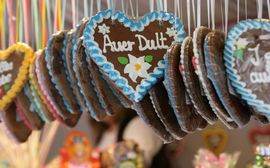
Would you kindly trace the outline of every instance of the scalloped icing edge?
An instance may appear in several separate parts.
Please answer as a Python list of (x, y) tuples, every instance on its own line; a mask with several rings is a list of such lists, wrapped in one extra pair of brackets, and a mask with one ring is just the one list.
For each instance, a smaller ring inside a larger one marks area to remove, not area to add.
[[(47, 46), (47, 48), (45, 50), (45, 56), (46, 64), (49, 74), (51, 78), (51, 80), (58, 92), (60, 94), (65, 106), (70, 113), (74, 113), (73, 112), (69, 104), (66, 100), (66, 99), (63, 95), (63, 93), (58, 84), (56, 81), (51, 68), (50, 60), (50, 56), (49, 51), (52, 44), (51, 43), (53, 39), (54, 38), (55, 38), (54, 36), (59, 34), (63, 32), (59, 32), (54, 34), (53, 35), (48, 41)], [(62, 49), (63, 51), (64, 45), (63, 48), (62, 47), (61, 51), (63, 55)], [(66, 36), (68, 32), (66, 32), (65, 36), (66, 38)], [(63, 41), (63, 42), (65, 41), (65, 37)]]
[(31, 86), (30, 87), (36, 91), (37, 96), (39, 96), (41, 101), (46, 105), (48, 109), (52, 114), (54, 113), (53, 110), (50, 105), (48, 101), (45, 97), (41, 91), (37, 82), (38, 81), (35, 81), (33, 76), (34, 76), (32, 72), (33, 68), (33, 65), (31, 65), (35, 63), (35, 60), (38, 52), (39, 52), (41, 51), (36, 51), (34, 55), (35, 55), (29, 68), (29, 81)]
[(33, 51), (31, 47), (23, 43), (17, 43), (10, 46), (7, 50), (3, 51), (0, 51), (0, 60), (4, 60), (9, 57), (9, 56), (13, 51), (17, 51), (24, 52), (24, 58), (20, 68), (19, 67), (18, 73), (13, 85), (12, 85), (10, 90), (0, 99), (0, 109), (4, 109), (7, 105), (13, 101), (16, 96), (22, 89), (26, 80), (28, 77), (28, 68), (30, 64), (31, 60), (33, 56)]
[(100, 11), (97, 15), (92, 17), (89, 23), (87, 24), (83, 34), (85, 38), (84, 42), (83, 42), (89, 52), (91, 57), (96, 63), (103, 71), (103, 72), (107, 73), (110, 79), (115, 82), (115, 83), (125, 95), (130, 97), (130, 99), (136, 101), (134, 102), (139, 102), (144, 96), (147, 92), (158, 80), (160, 78), (164, 76), (165, 61), (163, 59), (159, 61), (157, 67), (154, 68), (153, 72), (149, 73), (149, 77), (147, 79), (143, 79), (139, 85), (137, 85), (135, 90), (130, 86), (125, 78), (120, 75), (120, 72), (114, 69), (114, 65), (107, 61), (106, 57), (102, 53), (98, 46), (93, 40), (94, 28), (98, 25), (96, 24), (104, 21), (102, 20), (110, 17), (115, 20), (117, 19), (120, 22), (124, 24), (124, 26), (130, 28), (131, 31), (143, 31), (144, 27), (148, 26), (150, 22), (155, 20), (168, 21), (171, 23), (172, 27), (176, 24), (176, 29), (178, 33), (175, 41), (181, 43), (186, 36), (183, 25), (179, 18), (175, 19), (173, 14), (164, 12), (159, 12), (155, 11), (147, 14), (142, 18), (137, 21), (134, 21), (128, 18), (126, 15), (119, 11), (114, 12), (114, 15), (112, 15), (112, 10)]
[[(33, 80), (33, 75), (31, 70), (30, 68), (30, 73), (32, 76), (32, 83), (38, 94), (41, 97), (42, 101), (46, 102), (47, 107), (49, 107), (50, 113), (51, 111), (54, 117), (55, 117), (57, 121), (64, 125), (63, 122), (62, 118), (59, 116), (60, 112), (60, 111), (57, 107), (55, 103), (51, 98), (44, 87), (41, 80), (40, 79), (40, 72), (39, 68), (38, 61), (40, 57), (39, 53), (37, 53), (36, 58), (36, 60), (32, 63), (34, 63), (36, 67), (35, 71), (37, 76), (38, 81)], [(33, 66), (29, 67), (32, 68), (33, 68)]]
[[(180, 59), (180, 66), (184, 66), (184, 60), (183, 62), (184, 56), (184, 52), (185, 46), (189, 38), (191, 38), (193, 44), (193, 40), (192, 37), (186, 37), (183, 41), (181, 46)], [(194, 97), (189, 96), (190, 99), (192, 103), (198, 114), (204, 118), (209, 124), (213, 125), (213, 124), (217, 122), (213, 122), (209, 121), (209, 120), (206, 116), (205, 118), (203, 114), (202, 116), (202, 112), (199, 109), (193, 98)], [(191, 94), (191, 92), (188, 86), (186, 85), (188, 85), (187, 80), (185, 76), (186, 76), (185, 73), (186, 75), (185, 71), (181, 71), (179, 72), (183, 75), (182, 76), (186, 90), (189, 95)]]
[[(223, 116), (221, 117), (225, 119), (224, 120), (228, 122), (232, 122), (233, 120), (230, 118), (229, 120), (228, 117), (223, 115), (224, 114), (219, 114), (219, 113), (216, 108), (214, 104), (213, 103), (214, 101), (210, 95), (204, 82), (201, 82), (202, 81), (204, 81), (201, 70), (200, 66), (197, 66), (196, 72), (198, 76), (201, 83), (203, 87), (204, 92), (206, 96), (209, 101), (209, 103), (211, 107), (212, 108), (214, 113), (218, 116)], [(201, 27), (199, 27), (195, 29), (193, 33), (193, 52), (196, 59), (195, 60), (196, 64), (199, 65), (199, 58), (198, 49), (197, 49), (198, 47), (195, 39), (197, 39), (197, 35), (200, 28)]]
[(15, 102), (17, 109), (18, 115), (20, 115), (25, 125), (31, 130), (33, 130), (33, 128), (30, 122), (24, 113), (22, 108), (16, 99)]
[[(91, 117), (95, 118), (97, 121), (97, 117), (95, 113), (95, 112), (91, 106), (82, 88), (82, 86), (78, 79), (77, 74), (76, 76), (77, 69), (76, 60), (75, 56), (76, 58), (76, 52), (79, 40), (79, 38), (73, 46), (72, 51), (72, 57), (73, 71), (75, 72), (75, 76), (79, 87), (80, 92), (82, 95), (84, 99), (86, 105), (90, 113)], [(92, 84), (92, 83), (93, 82), (89, 83)]]
[(29, 82), (29, 87), (30, 91), (29, 89), (31, 96), (33, 97), (33, 100), (37, 110), (37, 112), (40, 118), (46, 123), (50, 123), (50, 121), (46, 116), (43, 111), (41, 107), (41, 103), (43, 102), (39, 102), (42, 100), (38, 97), (38, 95), (35, 89), (34, 90), (34, 86)]
[(243, 33), (251, 29), (262, 29), (270, 31), (270, 23), (265, 20), (251, 19), (247, 19), (249, 20), (245, 20), (241, 21), (237, 24), (229, 31), (225, 44), (224, 52), (224, 56), (226, 71), (229, 77), (229, 79), (232, 85), (235, 89), (238, 94), (242, 96), (240, 97), (245, 100), (249, 105), (254, 106), (255, 106), (257, 110), (269, 116), (270, 106), (269, 104), (267, 104), (262, 100), (258, 100), (256, 95), (252, 92), (252, 90), (245, 88), (245, 82), (241, 81), (241, 77), (237, 72), (235, 68), (235, 62), (234, 64), (235, 59), (232, 54), (235, 49), (234, 43), (237, 38)]

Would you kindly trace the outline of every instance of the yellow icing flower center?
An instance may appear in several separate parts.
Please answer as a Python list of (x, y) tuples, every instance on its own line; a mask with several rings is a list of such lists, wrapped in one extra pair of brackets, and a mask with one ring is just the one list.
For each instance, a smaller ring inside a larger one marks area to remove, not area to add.
[(138, 71), (141, 69), (141, 65), (139, 64), (135, 64), (135, 70)]

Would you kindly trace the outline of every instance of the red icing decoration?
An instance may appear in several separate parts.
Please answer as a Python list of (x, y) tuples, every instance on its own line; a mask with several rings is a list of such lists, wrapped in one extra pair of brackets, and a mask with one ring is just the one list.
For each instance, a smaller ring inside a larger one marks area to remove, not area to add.
[(195, 70), (197, 70), (197, 68), (196, 57), (194, 55), (192, 58), (192, 63)]

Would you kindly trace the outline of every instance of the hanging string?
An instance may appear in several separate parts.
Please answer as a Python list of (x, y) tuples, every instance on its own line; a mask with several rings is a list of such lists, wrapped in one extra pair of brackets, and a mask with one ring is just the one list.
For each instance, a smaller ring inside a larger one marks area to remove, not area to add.
[(190, 11), (190, 0), (187, 0), (187, 13), (188, 27), (188, 34), (190, 37), (191, 33), (191, 29), (190, 20), (190, 16), (191, 12)]
[(201, 25), (201, 0), (197, 0), (197, 27), (200, 27)]
[(15, 11), (16, 15), (15, 13), (16, 17), (15, 22), (16, 31), (15, 35), (16, 34), (15, 42), (18, 42), (19, 40), (19, 2), (20, 1), (16, 0), (16, 13)]
[(55, 4), (54, 8), (55, 6), (54, 13), (54, 32), (57, 32), (59, 30), (58, 27), (58, 9), (57, 11), (58, 7), (58, 0), (55, 0)]
[(15, 32), (14, 21), (15, 17), (13, 15), (12, 10), (13, 12), (12, 7), (12, 1), (10, 0), (6, 2), (7, 6), (7, 10), (9, 19), (9, 26), (10, 30), (9, 37), (9, 45), (13, 44), (14, 43), (16, 39), (15, 40), (16, 36)]
[(107, 0), (107, 8), (110, 9), (111, 9), (111, 7), (110, 0)]
[(155, 11), (154, 10), (154, 0), (149, 0), (150, 5), (149, 3), (150, 11), (151, 12)]
[(131, 0), (129, 0), (130, 7), (132, 18), (134, 18), (135, 17), (134, 12), (134, 10), (133, 5)]
[(239, 14), (240, 16), (240, 2), (241, 1), (237, 0), (237, 23), (239, 23), (240, 18)]
[(212, 29), (215, 29), (215, 0), (211, 0), (211, 17), (212, 25)]
[(90, 19), (93, 15), (94, 8), (94, 4), (93, 0), (91, 0), (90, 3), (90, 17), (89, 17)]
[[(248, 0), (245, 0), (245, 18), (247, 21), (248, 17), (247, 13), (248, 14), (247, 10), (248, 8), (247, 4), (248, 6), (247, 1)], [(266, 1), (269, 3), (269, 0)]]
[(5, 23), (4, 25), (5, 21), (5, 7), (6, 3), (5, 5), (5, 0), (0, 0), (0, 28), (1, 44), (1, 49), (5, 49), (6, 48), (5, 43), (6, 45), (6, 38), (5, 40), (6, 35), (5, 30)]
[(167, 0), (163, 0), (164, 7), (164, 11), (167, 12), (168, 10), (168, 4)]
[(63, 29), (62, 26), (62, 15), (61, 8), (62, 10), (61, 5), (61, 0), (58, 0), (58, 7), (57, 11), (58, 15), (57, 13), (58, 17), (58, 31)]
[(24, 33), (25, 41), (28, 45), (29, 43), (29, 19), (28, 21), (29, 15), (29, 7), (28, 9), (29, 5), (29, 0), (24, 0), (22, 1), (23, 5), (23, 11), (24, 27)]
[(181, 19), (182, 21), (183, 19), (183, 11), (182, 13), (183, 9), (182, 7), (183, 7), (182, 1), (180, 1), (180, 7), (179, 5), (179, 1), (178, 4), (178, 8), (180, 15), (179, 15)]
[(48, 30), (50, 36), (52, 33), (52, 25), (51, 16), (51, 12), (50, 8), (51, 10), (50, 0), (46, 0), (46, 7), (47, 11), (46, 14), (47, 12), (47, 16)]
[(221, 15), (222, 29), (224, 33), (225, 28), (224, 19), (223, 6), (222, 0), (220, 4), (222, 5), (220, 5), (221, 9)]
[(258, 8), (257, 13), (258, 11), (257, 15), (258, 19), (262, 19), (263, 5), (263, 0), (257, 0), (257, 10)]
[(19, 40), (20, 42), (24, 42), (24, 38), (23, 27), (23, 10), (22, 1), (19, 1)]
[(267, 4), (268, 16), (270, 20), (270, 1), (268, 0), (267, 0)]
[(229, 0), (224, 0), (224, 7), (225, 13), (224, 11), (225, 15), (225, 28), (224, 33), (225, 31), (225, 37), (227, 35), (228, 29), (228, 14)]
[(196, 17), (195, 4), (194, 0), (192, 0), (192, 9), (193, 19), (193, 23), (195, 27), (196, 25)]
[[(62, 8), (62, 17), (61, 22), (62, 20), (61, 28), (62, 30), (65, 29), (65, 22), (66, 18), (65, 20), (66, 12), (66, 0), (62, 0), (63, 3)], [(88, 12), (88, 6), (86, 7), (87, 9)]]
[(136, 0), (136, 19), (139, 19), (139, 0)]
[(41, 21), (42, 19), (42, 48), (45, 48), (46, 40), (47, 40), (46, 37), (46, 29), (47, 31), (46, 26), (46, 1), (44, 0), (42, 0), (42, 14), (41, 19), (42, 17)]
[(78, 0), (76, 0), (76, 7), (75, 5), (76, 9), (76, 13), (75, 11), (76, 17), (76, 24), (80, 23), (79, 22), (79, 12), (78, 8), (79, 8)]
[(84, 17), (88, 17), (88, 4), (87, 0), (84, 0)]
[(35, 37), (36, 43), (36, 49), (40, 49), (41, 47), (40, 38), (40, 36), (39, 29), (40, 31), (39, 26), (39, 22), (38, 15), (39, 17), (38, 11), (38, 7), (37, 3), (39, 3), (35, 0), (32, 0), (34, 12), (34, 21), (35, 31), (35, 35), (36, 39)]
[(97, 0), (97, 9), (99, 13), (101, 10), (101, 0)]
[(71, 0), (72, 6), (72, 26), (74, 30), (76, 26), (76, 22), (75, 9), (75, 0)]
[(123, 14), (125, 11), (125, 7), (124, 0), (121, 0), (121, 7)]
[(209, 29), (211, 24), (210, 15), (210, 0), (207, 0), (207, 13), (208, 23), (208, 27)]

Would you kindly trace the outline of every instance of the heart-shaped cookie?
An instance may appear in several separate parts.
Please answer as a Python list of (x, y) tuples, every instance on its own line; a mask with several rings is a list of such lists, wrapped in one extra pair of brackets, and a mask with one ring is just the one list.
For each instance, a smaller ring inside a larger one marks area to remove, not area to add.
[(241, 102), (242, 101), (235, 96), (230, 94), (229, 93), (229, 89), (227, 85), (227, 76), (225, 70), (223, 55), (225, 38), (223, 33), (219, 31), (216, 30), (209, 33), (208, 34), (205, 39), (204, 44), (205, 65), (206, 65), (208, 77), (212, 83), (221, 102), (226, 110), (236, 123), (240, 126), (247, 124), (250, 119), (251, 114), (247, 105)]
[(244, 20), (239, 23), (232, 28), (228, 34), (228, 38), (225, 44), (225, 48), (224, 52), (225, 58), (225, 64), (229, 78), (237, 93), (241, 95), (242, 99), (246, 100), (248, 104), (256, 107), (258, 111), (263, 112), (269, 119), (270, 113), (270, 96), (269, 92), (270, 82), (270, 52), (269, 48), (270, 42), (270, 23), (262, 20)]
[(28, 74), (28, 68), (33, 55), (33, 51), (32, 50), (28, 45), (21, 43), (16, 43), (10, 47), (6, 50), (2, 51), (0, 51), (0, 109), (4, 109), (16, 96), (17, 93), (21, 91), (23, 85), (27, 78)]
[(91, 18), (84, 31), (84, 43), (91, 57), (94, 61), (115, 83), (122, 92), (136, 102), (140, 101), (151, 87), (163, 76), (165, 64), (164, 59), (164, 55), (169, 47), (174, 41), (181, 42), (186, 35), (183, 29), (183, 26), (179, 19), (174, 18), (173, 14), (162, 12), (154, 12), (146, 14), (145, 16), (137, 21), (135, 21), (129, 18), (124, 14), (118, 11), (107, 10), (99, 13)]
[(219, 127), (218, 127), (211, 129), (209, 128), (205, 130), (202, 134), (204, 142), (208, 149), (213, 152), (213, 153), (217, 155), (223, 152), (226, 145), (228, 141), (228, 137), (227, 132), (223, 129)]

